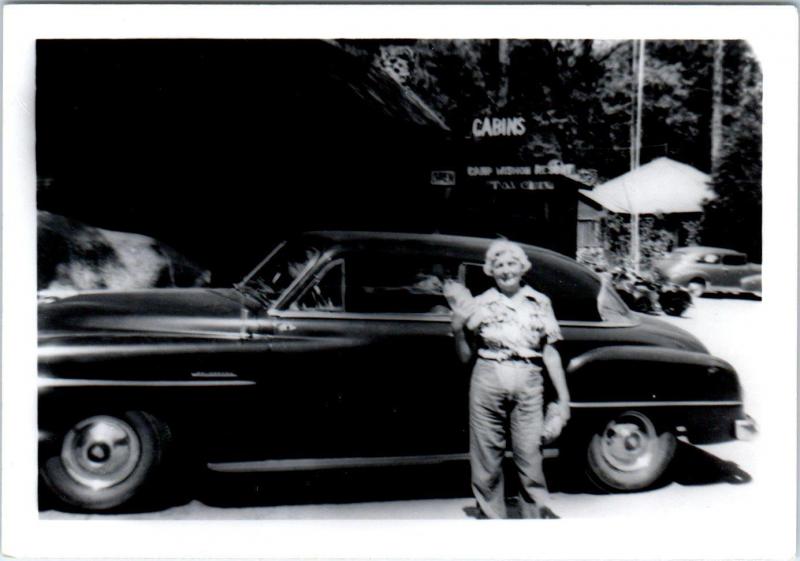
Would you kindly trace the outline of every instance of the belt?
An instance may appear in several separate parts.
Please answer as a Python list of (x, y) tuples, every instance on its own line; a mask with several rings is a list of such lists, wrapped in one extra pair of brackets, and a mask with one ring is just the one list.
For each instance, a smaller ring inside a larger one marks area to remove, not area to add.
[(517, 364), (522, 364), (535, 366), (540, 368), (544, 368), (544, 364), (541, 357), (531, 357), (529, 358), (516, 356), (505, 358), (484, 357), (479, 355), (479, 358), (484, 360), (501, 363), (506, 362)]

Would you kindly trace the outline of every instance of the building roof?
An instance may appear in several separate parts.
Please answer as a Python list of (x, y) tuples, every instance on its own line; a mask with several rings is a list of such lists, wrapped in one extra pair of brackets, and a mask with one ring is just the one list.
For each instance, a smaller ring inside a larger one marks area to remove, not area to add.
[(580, 190), (581, 194), (611, 212), (627, 214), (635, 212), (648, 214), (701, 213), (704, 200), (715, 198), (715, 194), (710, 187), (710, 176), (689, 165), (678, 162), (662, 156), (590, 190)]

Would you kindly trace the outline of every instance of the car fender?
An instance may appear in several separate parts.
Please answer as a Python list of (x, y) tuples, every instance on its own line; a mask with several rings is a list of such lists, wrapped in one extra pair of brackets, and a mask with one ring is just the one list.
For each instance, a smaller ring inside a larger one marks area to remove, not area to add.
[(644, 407), (696, 407), (722, 405), (729, 406), (741, 406), (742, 392), (737, 373), (727, 362), (708, 354), (660, 347), (624, 345), (596, 348), (572, 359), (566, 368), (572, 408)]
[(689, 282), (698, 279), (703, 280), (706, 284), (710, 284), (710, 280), (707, 273), (699, 271), (689, 270), (669, 275), (669, 280), (682, 286), (687, 286)]

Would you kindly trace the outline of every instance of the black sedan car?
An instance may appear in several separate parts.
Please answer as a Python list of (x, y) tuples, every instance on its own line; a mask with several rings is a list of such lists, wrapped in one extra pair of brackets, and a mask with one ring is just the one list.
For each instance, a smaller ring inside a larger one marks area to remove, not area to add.
[[(160, 289), (85, 293), (39, 305), (39, 449), (41, 478), (58, 499), (89, 511), (115, 508), (143, 493), (154, 476), (199, 467), (220, 472), (307, 470), (445, 462), (468, 458), (467, 397), (470, 367), (457, 360), (442, 283), (456, 278), (477, 295), (491, 284), (480, 268), (490, 240), (452, 236), (355, 232), (316, 232), (279, 244), (242, 282), (229, 289)], [(717, 442), (749, 435), (754, 427), (743, 411), (742, 390), (734, 368), (710, 354), (694, 336), (661, 321), (631, 312), (608, 285), (569, 258), (540, 248), (523, 246), (533, 265), (524, 281), (550, 297), (565, 339), (557, 344), (566, 368), (573, 419), (552, 446), (586, 464), (590, 476), (609, 489), (629, 491), (649, 487), (663, 474), (673, 455), (677, 435), (695, 442)]]

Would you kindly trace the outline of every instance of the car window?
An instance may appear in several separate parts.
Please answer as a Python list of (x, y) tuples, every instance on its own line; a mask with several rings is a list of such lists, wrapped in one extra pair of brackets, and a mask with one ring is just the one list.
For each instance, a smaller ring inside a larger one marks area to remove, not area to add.
[(319, 250), (309, 245), (300, 244), (282, 243), (246, 278), (242, 286), (253, 296), (267, 306), (273, 304), (290, 285), (315, 263), (320, 254)]
[(450, 310), (442, 293), (442, 286), (447, 279), (456, 279), (458, 274), (458, 262), (447, 258), (414, 254), (392, 254), (362, 253), (349, 256), (347, 262), (346, 311), (360, 313), (403, 313), (426, 314), (449, 314)]
[(290, 309), (295, 310), (338, 311), (344, 311), (344, 289), (345, 285), (344, 262), (340, 259), (329, 264), (317, 275), (317, 279), (308, 285), (298, 299), (290, 305)]
[[(533, 288), (550, 298), (557, 320), (588, 321), (602, 321), (598, 305), (598, 297), (601, 283), (594, 277), (580, 278), (576, 275), (572, 275), (569, 270), (556, 270), (539, 263), (533, 263), (531, 270), (526, 274), (524, 281)], [(462, 269), (461, 280), (475, 296), (495, 286), (493, 279), (484, 274), (482, 263), (465, 263)], [(623, 304), (619, 313), (623, 314), (627, 311)]]
[(722, 261), (724, 265), (740, 266), (747, 264), (747, 256), (743, 254), (731, 254), (723, 256)]
[(720, 263), (720, 256), (717, 254), (703, 254), (698, 260), (698, 262), (706, 264), (716, 264)]

